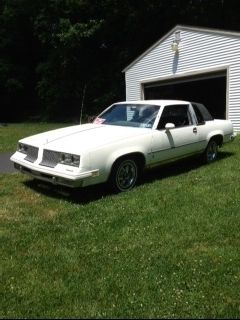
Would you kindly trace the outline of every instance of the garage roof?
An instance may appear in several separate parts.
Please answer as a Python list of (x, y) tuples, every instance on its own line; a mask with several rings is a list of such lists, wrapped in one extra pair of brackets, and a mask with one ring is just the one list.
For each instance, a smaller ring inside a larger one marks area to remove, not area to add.
[(168, 37), (175, 32), (185, 30), (198, 32), (209, 33), (217, 35), (231, 37), (235, 37), (240, 38), (240, 32), (229, 31), (217, 29), (207, 28), (197, 27), (182, 25), (177, 25), (172, 29), (165, 35), (156, 42), (149, 48), (139, 56), (122, 71), (122, 72), (126, 72), (127, 71), (136, 63), (140, 60), (153, 49), (166, 39)]

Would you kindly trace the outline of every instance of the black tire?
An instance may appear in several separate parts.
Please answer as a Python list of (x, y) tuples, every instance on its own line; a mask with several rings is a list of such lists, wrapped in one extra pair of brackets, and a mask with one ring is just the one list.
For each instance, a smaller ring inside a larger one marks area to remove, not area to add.
[(203, 154), (203, 159), (204, 163), (210, 163), (214, 162), (217, 158), (218, 154), (218, 144), (215, 139), (211, 139), (208, 144)]
[(109, 181), (109, 185), (111, 189), (115, 192), (125, 192), (130, 190), (135, 187), (139, 179), (140, 173), (140, 167), (138, 163), (135, 159), (131, 158), (124, 158), (117, 160), (115, 164), (113, 166), (111, 174)]

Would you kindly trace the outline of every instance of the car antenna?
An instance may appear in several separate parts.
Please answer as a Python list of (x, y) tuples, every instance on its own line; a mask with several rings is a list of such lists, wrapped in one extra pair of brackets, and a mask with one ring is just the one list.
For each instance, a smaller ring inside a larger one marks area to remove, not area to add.
[(82, 100), (80, 112), (80, 124), (82, 124), (82, 116), (84, 104), (84, 102), (85, 94), (87, 85), (85, 82), (82, 92)]

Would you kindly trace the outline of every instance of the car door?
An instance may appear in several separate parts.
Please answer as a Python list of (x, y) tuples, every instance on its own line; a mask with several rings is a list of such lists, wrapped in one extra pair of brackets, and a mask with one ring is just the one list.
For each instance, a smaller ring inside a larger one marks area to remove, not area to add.
[[(151, 160), (152, 164), (163, 162), (165, 162), (168, 160), (172, 160), (193, 154), (198, 151), (198, 134), (196, 125), (191, 105), (189, 104), (177, 104), (175, 105), (169, 105), (165, 106), (163, 110), (158, 124), (156, 130), (154, 130), (152, 141), (152, 158)], [(167, 123), (171, 123), (173, 128), (167, 130), (165, 127)]]

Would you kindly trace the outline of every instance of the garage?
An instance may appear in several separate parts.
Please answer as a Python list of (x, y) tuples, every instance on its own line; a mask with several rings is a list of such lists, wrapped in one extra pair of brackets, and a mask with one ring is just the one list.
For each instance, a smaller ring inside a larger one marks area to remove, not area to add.
[(214, 118), (221, 119), (226, 119), (226, 71), (221, 72), (206, 74), (201, 76), (195, 77), (191, 77), (183, 78), (176, 80), (163, 81), (144, 84), (144, 97), (146, 100), (153, 99), (171, 99), (188, 100), (196, 102), (201, 102), (207, 106), (210, 112)]
[(205, 104), (215, 119), (230, 119), (233, 124), (235, 132), (240, 132), (240, 32), (235, 32), (215, 29), (191, 27), (187, 26), (177, 25), (142, 54), (123, 70), (125, 74), (126, 92), (126, 100), (131, 101), (138, 100), (161, 99), (178, 99), (197, 102)]

